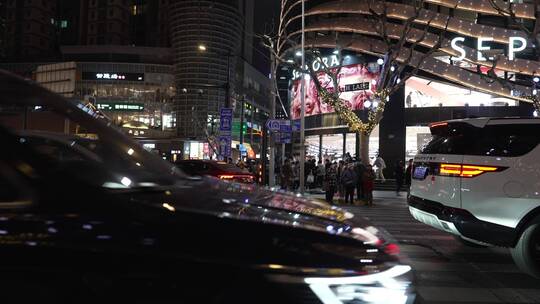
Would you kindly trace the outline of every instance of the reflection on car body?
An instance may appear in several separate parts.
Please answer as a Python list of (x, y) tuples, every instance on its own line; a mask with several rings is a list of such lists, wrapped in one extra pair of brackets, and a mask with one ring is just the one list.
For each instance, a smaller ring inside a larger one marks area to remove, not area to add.
[[(215, 178), (190, 178), (174, 166), (146, 151), (110, 125), (106, 119), (97, 119), (60, 97), (32, 83), (4, 72), (0, 73), (0, 188), (0, 210), (0, 270), (3, 301), (22, 303), (39, 301), (49, 303), (78, 302), (92, 303), (120, 299), (124, 302), (235, 303), (394, 303), (410, 303), (414, 300), (411, 267), (401, 262), (390, 239), (364, 219), (352, 216), (344, 211), (302, 198), (279, 193), (249, 185), (227, 183)], [(38, 132), (31, 128), (21, 130), (23, 125), (31, 126), (35, 117), (53, 122), (69, 120), (69, 135)], [(43, 105), (45, 110), (28, 114), (26, 107)], [(77, 138), (78, 126), (86, 134), (92, 134), (93, 139)], [(27, 203), (14, 205), (19, 200)]]

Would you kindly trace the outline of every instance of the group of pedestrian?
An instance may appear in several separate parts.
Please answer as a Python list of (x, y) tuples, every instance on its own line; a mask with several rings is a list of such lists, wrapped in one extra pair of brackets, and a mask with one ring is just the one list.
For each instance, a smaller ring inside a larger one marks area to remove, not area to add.
[(281, 167), (279, 171), (281, 188), (285, 190), (292, 191), (298, 189), (300, 182), (300, 165), (298, 161), (291, 161), (290, 159), (286, 159), (284, 163)]
[(370, 164), (366, 166), (359, 160), (355, 162), (352, 158), (347, 159), (344, 161), (340, 161), (339, 164), (334, 163), (326, 165), (326, 172), (324, 182), (324, 188), (326, 195), (326, 202), (333, 204), (334, 202), (334, 196), (337, 192), (340, 198), (344, 197), (345, 199), (344, 204), (354, 204), (355, 189), (357, 196), (357, 200), (361, 201), (365, 200), (367, 205), (371, 206), (373, 203), (373, 185), (375, 177), (375, 174)]
[[(357, 201), (363, 201), (369, 206), (373, 206), (373, 199), (374, 181), (377, 179), (385, 181), (383, 170), (387, 167), (382, 157), (378, 155), (373, 166), (369, 164), (365, 164), (359, 159), (355, 159), (348, 155), (338, 163), (327, 160), (323, 163), (320, 159), (317, 163), (314, 159), (307, 160), (305, 166), (305, 173), (304, 177), (308, 188), (320, 188), (324, 189), (326, 201), (332, 205), (334, 202), (334, 196), (337, 194), (340, 199), (344, 198), (344, 203), (352, 205), (355, 199), (355, 191)], [(298, 189), (300, 180), (299, 162), (287, 159), (279, 171), (282, 189), (295, 191), (294, 190)], [(404, 185), (410, 185), (412, 173), (412, 166), (413, 160), (410, 159), (406, 168), (405, 167), (403, 161), (397, 162), (394, 172), (396, 183), (396, 195), (399, 195)]]

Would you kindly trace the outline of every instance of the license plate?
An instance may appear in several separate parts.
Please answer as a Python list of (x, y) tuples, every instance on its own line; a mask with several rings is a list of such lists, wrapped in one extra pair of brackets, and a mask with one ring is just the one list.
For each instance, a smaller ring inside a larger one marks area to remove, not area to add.
[(414, 179), (423, 180), (426, 178), (428, 169), (427, 167), (419, 166), (414, 169), (413, 177)]

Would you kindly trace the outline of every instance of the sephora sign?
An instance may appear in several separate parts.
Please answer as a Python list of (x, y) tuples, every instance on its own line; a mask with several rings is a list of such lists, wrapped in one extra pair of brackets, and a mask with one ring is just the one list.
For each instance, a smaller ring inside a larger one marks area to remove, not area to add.
[[(509, 37), (508, 46), (508, 56), (509, 60), (515, 60), (515, 53), (522, 51), (527, 47), (527, 39), (520, 37)], [(491, 48), (489, 46), (485, 46), (484, 42), (492, 41), (495, 40), (491, 37), (480, 37), (477, 41), (477, 61), (487, 61), (487, 59), (482, 55), (482, 51), (490, 50)], [(451, 48), (460, 53), (459, 57), (454, 58), (454, 60), (459, 61), (463, 60), (466, 56), (466, 52), (464, 48), (456, 43), (465, 41), (465, 37), (457, 37), (451, 40)], [(489, 59), (492, 60), (491, 56)]]

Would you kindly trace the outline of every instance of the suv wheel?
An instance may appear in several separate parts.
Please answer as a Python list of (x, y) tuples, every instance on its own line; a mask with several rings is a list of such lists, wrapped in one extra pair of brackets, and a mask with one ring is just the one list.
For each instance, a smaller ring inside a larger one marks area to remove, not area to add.
[(540, 217), (537, 217), (533, 222), (534, 224), (529, 225), (522, 234), (515, 248), (511, 248), (511, 253), (514, 261), (520, 270), (536, 278), (540, 278)]

